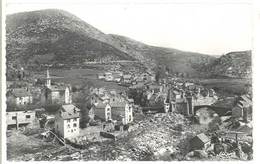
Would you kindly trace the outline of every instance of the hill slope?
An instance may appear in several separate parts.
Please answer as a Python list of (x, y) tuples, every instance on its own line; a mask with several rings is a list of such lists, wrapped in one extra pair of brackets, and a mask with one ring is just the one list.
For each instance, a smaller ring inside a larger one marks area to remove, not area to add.
[(17, 60), (25, 64), (44, 61), (48, 63), (54, 62), (65, 63), (77, 63), (89, 60), (108, 58), (110, 60), (117, 60), (121, 59), (128, 60), (132, 60), (134, 59), (127, 54), (106, 43), (106, 35), (74, 16), (64, 11), (56, 10), (44, 10), (40, 11), (36, 11), (15, 14), (13, 15), (7, 16), (6, 22), (7, 32), (7, 58), (9, 61)]
[(137, 60), (143, 63), (146, 67), (150, 67), (154, 68), (160, 66), (168, 66), (172, 72), (182, 72), (189, 73), (191, 76), (199, 74), (200, 68), (212, 62), (216, 58), (211, 56), (200, 54), (198, 53), (186, 52), (174, 49), (150, 46), (119, 35), (107, 35), (73, 15), (65, 11), (53, 9), (49, 9), (47, 10), (42, 10), (29, 12), (19, 13), (7, 16), (6, 22), (7, 38), (7, 62), (12, 63), (20, 63), (23, 65), (38, 65), (42, 63), (52, 64), (56, 63), (71, 64), (80, 64), (85, 61), (116, 60)]
[(138, 55), (139, 56), (141, 56), (137, 59), (141, 60), (146, 63), (155, 64), (152, 66), (165, 66), (169, 68), (171, 73), (175, 73), (180, 72), (189, 74), (191, 76), (196, 75), (196, 77), (199, 73), (198, 70), (203, 67), (210, 64), (214, 61), (215, 57), (203, 54), (190, 52), (181, 51), (176, 49), (167, 48), (151, 46), (142, 43), (123, 36), (115, 35), (111, 35), (114, 39), (118, 41), (122, 45), (124, 45), (124, 47), (130, 54), (134, 54), (136, 59)]
[(212, 64), (207, 67), (205, 67), (205, 70), (212, 76), (221, 76), (237, 78), (251, 78), (252, 69), (251, 65), (251, 60), (252, 56), (251, 55), (251, 51), (238, 51), (236, 52), (231, 52), (216, 59)]

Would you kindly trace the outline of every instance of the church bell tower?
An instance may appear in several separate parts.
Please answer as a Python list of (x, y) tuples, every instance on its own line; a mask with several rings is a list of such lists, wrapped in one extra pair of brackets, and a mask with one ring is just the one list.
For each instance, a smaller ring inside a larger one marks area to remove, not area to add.
[(46, 80), (46, 87), (50, 88), (51, 86), (51, 79), (49, 74), (49, 70), (47, 69), (46, 77), (47, 75)]

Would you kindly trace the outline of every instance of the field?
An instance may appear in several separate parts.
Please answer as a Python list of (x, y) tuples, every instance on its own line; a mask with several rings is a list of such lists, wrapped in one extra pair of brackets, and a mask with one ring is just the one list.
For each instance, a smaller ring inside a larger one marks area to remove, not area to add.
[(200, 79), (199, 82), (204, 86), (208, 88), (213, 88), (219, 96), (223, 97), (224, 96), (232, 96), (236, 95), (245, 94), (248, 90), (251, 91), (250, 86), (249, 88), (247, 87), (252, 85), (252, 79)]
[[(50, 69), (50, 76), (52, 77), (52, 81), (55, 82), (65, 83), (70, 84), (73, 86), (78, 86), (84, 88), (82, 87), (88, 86), (101, 87), (105, 87), (109, 89), (113, 89), (124, 90), (127, 88), (118, 85), (114, 82), (106, 82), (102, 80), (97, 79), (97, 74), (100, 73), (104, 72), (104, 70), (94, 69), (89, 69), (85, 68), (87, 69)], [(45, 78), (46, 74), (46, 73), (44, 70), (43, 72), (39, 72), (35, 73), (35, 78)]]

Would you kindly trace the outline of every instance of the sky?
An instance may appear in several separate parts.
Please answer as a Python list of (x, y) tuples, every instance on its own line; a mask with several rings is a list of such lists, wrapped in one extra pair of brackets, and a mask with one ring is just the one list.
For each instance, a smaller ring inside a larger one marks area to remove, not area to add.
[(9, 14), (26, 11), (54, 8), (65, 10), (75, 15), (105, 33), (123, 35), (150, 45), (173, 48), (187, 51), (203, 53), (211, 55), (221, 55), (233, 51), (248, 50), (252, 49), (252, 29), (253, 31), (252, 6), (250, 1), (244, 0), (203, 0), (142, 0), (137, 1), (131, 0), (109, 0), (62, 0), (6, 0), (6, 13)]

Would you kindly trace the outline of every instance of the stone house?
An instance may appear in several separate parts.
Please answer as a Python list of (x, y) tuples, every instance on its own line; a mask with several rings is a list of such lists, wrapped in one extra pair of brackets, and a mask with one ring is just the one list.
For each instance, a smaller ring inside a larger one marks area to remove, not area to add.
[(93, 111), (95, 116), (102, 120), (103, 121), (108, 121), (112, 119), (111, 107), (109, 103), (104, 103), (106, 102), (99, 101), (96, 105), (92, 106), (93, 107), (89, 110), (92, 111)]
[(190, 146), (191, 150), (200, 150), (207, 149), (210, 145), (210, 138), (208, 137), (203, 133), (199, 134), (191, 139), (190, 142)]
[(122, 78), (123, 77), (119, 74), (113, 74), (113, 81), (118, 82), (120, 82)]
[(133, 105), (129, 103), (126, 101), (121, 102), (117, 101), (116, 102), (112, 102), (110, 103), (112, 111), (112, 120), (116, 120), (120, 122), (124, 125), (125, 125), (132, 122), (133, 120)]
[(184, 85), (186, 87), (193, 86), (195, 84), (191, 82), (185, 82)]
[(105, 72), (105, 81), (113, 81), (114, 77), (113, 79), (113, 74), (110, 72)]
[(97, 73), (97, 78), (101, 80), (105, 79), (105, 74), (103, 73), (99, 73), (98, 75)]
[(7, 128), (11, 126), (15, 126), (18, 129), (19, 126), (22, 125), (26, 125), (33, 124), (36, 119), (36, 115), (35, 111), (14, 111), (10, 112), (6, 112), (6, 122)]
[(168, 90), (168, 93), (164, 103), (164, 111), (167, 112), (171, 111), (172, 112), (177, 112), (187, 116), (192, 115), (194, 114), (193, 107), (193, 103), (192, 99), (193, 99), (191, 94), (185, 94), (182, 90), (178, 90), (178, 89), (173, 88)]
[(125, 125), (133, 121), (133, 104), (126, 101), (119, 101), (117, 98), (115, 101), (105, 102), (99, 101), (95, 106), (94, 104), (90, 110), (90, 111), (95, 113), (93, 114), (98, 118), (105, 122), (115, 120)]
[(33, 102), (33, 98), (32, 94), (27, 90), (29, 89), (22, 88), (19, 88), (11, 90), (7, 93), (7, 102), (9, 102), (18, 106), (23, 105), (32, 104)]
[(68, 104), (66, 105), (62, 105), (56, 114), (55, 117), (54, 129), (55, 133), (64, 138), (73, 138), (78, 136), (79, 134), (79, 127), (80, 111), (77, 107), (72, 104)]
[(124, 83), (131, 83), (132, 79), (132, 76), (129, 74), (125, 74), (127, 75), (123, 75), (122, 79)]

